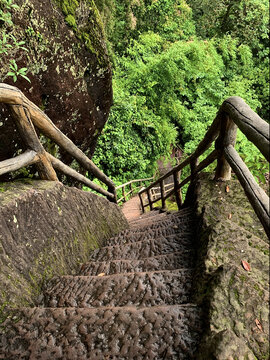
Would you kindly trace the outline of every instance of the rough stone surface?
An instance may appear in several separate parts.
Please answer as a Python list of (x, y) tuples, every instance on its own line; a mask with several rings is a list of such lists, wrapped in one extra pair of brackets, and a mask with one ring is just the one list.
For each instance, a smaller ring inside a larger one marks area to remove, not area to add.
[[(60, 129), (66, 135), (90, 157), (93, 153), (96, 141), (106, 122), (112, 101), (111, 71), (104, 38), (102, 23), (94, 2), (86, 0), (79, 0), (72, 16), (78, 22), (77, 26), (70, 26), (66, 10), (75, 6), (76, 1), (64, 8), (64, 0), (13, 0), (21, 8), (13, 13), (14, 26), (7, 31), (19, 41), (25, 41), (24, 47), (28, 49), (28, 53), (13, 46), (12, 54), (1, 54), (0, 82), (4, 82), (14, 85), (12, 78), (3, 77), (8, 71), (10, 57), (16, 59), (18, 68), (27, 67), (31, 84), (19, 76), (15, 85), (32, 101), (43, 110)], [(0, 161), (11, 157), (23, 146), (7, 113), (1, 105), (0, 110)], [(51, 152), (58, 153), (58, 149), (44, 138), (44, 142)], [(62, 152), (58, 154), (67, 164), (72, 161), (67, 155)]]
[(133, 243), (128, 243), (124, 245), (119, 245), (103, 247), (94, 251), (91, 255), (90, 259), (97, 261), (105, 261), (121, 259), (136, 259), (145, 258), (168, 253), (183, 251), (191, 249), (192, 245), (193, 237), (189, 234), (185, 234), (180, 237), (172, 235), (169, 237), (164, 237), (156, 239), (152, 239), (140, 241)]
[(106, 239), (128, 226), (127, 222), (119, 208), (105, 199), (96, 195), (73, 188), (68, 188), (60, 183), (45, 181), (31, 181), (23, 182), (3, 183), (0, 187), (0, 280), (1, 284), (0, 307), (4, 305), (14, 306), (19, 304), (32, 303), (34, 298), (40, 291), (40, 284), (55, 275), (73, 273), (78, 271), (82, 263), (87, 260), (91, 251), (104, 243)]
[[(72, 275), (55, 277), (48, 282), (35, 308), (21, 309), (9, 313), (9, 317), (0, 327), (2, 334), (0, 338), (0, 358), (9, 359), (92, 359), (151, 359), (159, 360), (164, 359), (191, 360), (196, 352), (202, 329), (201, 310), (196, 304), (190, 302), (192, 292), (195, 261), (193, 222), (189, 221), (189, 232), (179, 232), (178, 225), (176, 233), (159, 238), (157, 233), (153, 239), (127, 243), (124, 242), (125, 234), (131, 234), (132, 230), (120, 232), (119, 239), (120, 245), (103, 247), (101, 252), (96, 251), (87, 263), (82, 266), (81, 271), (96, 271), (95, 275)], [(168, 215), (167, 225), (174, 227), (176, 219), (184, 216), (176, 213), (172, 216)], [(157, 228), (165, 226), (158, 218), (152, 219), (148, 218), (150, 228), (156, 222)], [(114, 274), (97, 273), (97, 271), (106, 269)], [(93, 260), (100, 257), (104, 260), (97, 263)], [(144, 223), (141, 227), (146, 231)]]
[(190, 293), (192, 285), (192, 271), (188, 270), (161, 270), (163, 271), (141, 272), (103, 276), (63, 276), (52, 279), (43, 293), (44, 297), (43, 304), (47, 307), (89, 307), (112, 306), (127, 306), (131, 305), (138, 306), (172, 305), (176, 304), (189, 303)]
[(35, 308), (22, 310), (20, 314), (16, 314), (16, 322), (11, 320), (8, 331), (0, 338), (0, 359), (30, 359), (41, 360), (61, 359), (70, 360), (139, 359), (156, 360), (160, 359), (183, 360), (190, 360), (196, 351), (196, 344), (200, 335), (200, 311), (193, 305), (174, 305), (146, 308), (126, 307), (114, 308), (82, 309), (78, 308), (52, 309)]
[(150, 257), (140, 260), (115, 260), (103, 262), (89, 262), (83, 265), (80, 271), (80, 275), (91, 276), (96, 276), (100, 274), (104, 274), (109, 275), (118, 273), (139, 272), (153, 271), (156, 269), (171, 270), (179, 268), (189, 268), (194, 266), (194, 254), (192, 251), (186, 250), (188, 251), (176, 252), (169, 254)]
[[(232, 180), (225, 183), (218, 183), (211, 181), (208, 175), (204, 175), (198, 180), (197, 195), (198, 215), (202, 216), (202, 224), (199, 236), (198, 250), (199, 258), (195, 283), (198, 289), (194, 291), (194, 301), (199, 301), (207, 311), (206, 318), (207, 328), (205, 332), (197, 358), (201, 360), (210, 359), (225, 360), (223, 359), (253, 360), (257, 359), (264, 360), (269, 359), (269, 312), (268, 308), (269, 290), (269, 251), (267, 239), (262, 227), (237, 180)], [(249, 272), (242, 267), (242, 261), (247, 261), (251, 268)]]

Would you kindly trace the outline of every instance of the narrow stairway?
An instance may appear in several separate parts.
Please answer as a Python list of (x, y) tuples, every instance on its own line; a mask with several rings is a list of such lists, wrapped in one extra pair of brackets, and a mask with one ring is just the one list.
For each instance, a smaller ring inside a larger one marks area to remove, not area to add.
[(95, 250), (91, 255), (89, 262), (83, 265), (78, 276), (61, 276), (53, 278), (47, 285), (39, 305), (33, 308), (24, 308), (14, 312), (14, 317), (5, 321), (5, 330), (0, 339), (0, 359), (47, 359), (90, 360), (123, 359), (193, 359), (201, 333), (201, 311), (191, 300), (195, 255), (194, 232), (196, 225), (192, 210), (187, 208), (173, 214), (161, 213), (154, 211), (143, 215), (137, 219), (130, 221), (130, 228), (110, 239), (105, 247)]

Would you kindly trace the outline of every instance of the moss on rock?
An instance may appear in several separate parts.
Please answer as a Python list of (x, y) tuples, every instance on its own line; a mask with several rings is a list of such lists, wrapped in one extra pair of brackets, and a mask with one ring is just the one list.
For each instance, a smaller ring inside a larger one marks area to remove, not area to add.
[[(2, 66), (0, 70), (0, 80), (14, 85), (13, 80), (6, 76), (9, 70), (9, 59), (15, 59), (19, 68), (24, 67), (28, 69), (27, 75), (31, 81), (31, 85), (23, 78), (19, 77), (15, 85), (21, 89), (27, 97), (42, 109), (62, 131), (66, 135), (90, 157), (92, 156), (98, 136), (106, 123), (112, 101), (111, 69), (105, 42), (102, 22), (98, 11), (93, 1), (87, 0), (74, 1), (28, 0), (14, 0), (21, 10), (13, 13), (13, 25), (7, 30), (18, 41), (24, 41), (27, 52), (17, 47), (10, 48), (7, 54), (2, 54)], [(0, 111), (0, 161), (12, 157), (20, 151), (23, 145), (11, 120), (7, 111)], [(69, 164), (73, 161), (68, 155), (60, 150), (57, 154), (65, 163)], [(44, 146), (50, 149), (51, 145), (44, 137)], [(3, 30), (0, 25), (0, 35)]]
[(0, 193), (0, 280), (1, 284), (0, 301), (0, 308), (2, 312), (0, 319), (5, 317), (4, 307), (16, 307), (24, 305), (33, 305), (40, 294), (43, 283), (55, 275), (64, 274), (76, 274), (81, 264), (86, 262), (91, 251), (103, 244), (106, 240), (128, 226), (127, 222), (118, 206), (99, 196), (73, 188), (68, 188), (58, 182), (28, 180), (24, 182), (16, 182), (0, 185), (5, 191)]
[[(202, 174), (197, 182), (197, 212), (202, 221), (199, 231), (197, 275), (196, 281), (197, 287), (194, 296), (194, 301), (198, 301), (205, 308), (205, 320), (206, 328), (197, 357), (198, 360), (251, 359), (269, 359), (269, 345), (268, 340), (269, 332), (268, 311), (269, 287), (269, 270), (268, 241), (263, 229), (238, 181), (234, 180), (223, 183), (218, 183), (212, 180), (209, 175)], [(243, 260), (249, 262), (252, 271), (246, 271), (241, 264)], [(258, 320), (262, 327), (258, 326)]]

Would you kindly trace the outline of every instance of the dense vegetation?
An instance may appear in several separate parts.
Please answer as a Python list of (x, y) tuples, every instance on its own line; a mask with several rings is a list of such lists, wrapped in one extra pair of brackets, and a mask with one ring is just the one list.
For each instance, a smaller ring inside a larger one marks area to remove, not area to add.
[[(230, 96), (237, 95), (243, 97), (247, 103), (265, 119), (269, 119), (269, 99), (268, 94), (269, 72), (269, 48), (268, 39), (269, 5), (267, 0), (99, 0), (95, 0), (104, 24), (114, 75), (114, 101), (109, 120), (99, 140), (94, 157), (94, 162), (119, 184), (130, 179), (152, 176), (156, 168), (156, 162), (163, 156), (169, 156), (173, 148), (177, 146), (182, 148), (185, 154), (190, 154), (204, 135), (223, 100)], [(28, 68), (19, 68), (13, 55), (17, 48), (26, 51), (23, 41), (17, 41), (12, 32), (12, 12), (19, 10), (14, 0), (0, 0), (0, 54), (10, 54), (10, 62), (3, 64), (4, 80), (11, 76), (15, 82), (19, 76), (27, 78)], [(257, 149), (247, 141), (243, 135), (239, 132), (237, 146), (238, 150), (255, 175), (263, 179), (263, 174), (267, 169), (267, 165)], [(78, 34), (76, 23), (73, 16), (76, 9), (82, 5), (84, 1), (74, 0), (55, 0), (61, 7), (68, 25), (80, 36), (87, 37), (85, 32)], [(90, 9), (93, 0), (84, 0), (89, 2)]]
[[(99, 141), (94, 158), (95, 162), (110, 176), (118, 182), (140, 177), (152, 175), (158, 159), (163, 155), (169, 155), (173, 146), (180, 145), (186, 154), (191, 153), (202, 138), (223, 100), (230, 96), (237, 95), (243, 97), (248, 104), (264, 118), (268, 119), (269, 104), (268, 93), (269, 70), (268, 65), (268, 0), (224, 0), (220, 1), (204, 0), (165, 0), (153, 1), (101, 0), (96, 2), (103, 17), (106, 28), (110, 52), (114, 68), (114, 103), (109, 120)], [(262, 177), (268, 166), (259, 153), (239, 132), (237, 147), (254, 174)]]

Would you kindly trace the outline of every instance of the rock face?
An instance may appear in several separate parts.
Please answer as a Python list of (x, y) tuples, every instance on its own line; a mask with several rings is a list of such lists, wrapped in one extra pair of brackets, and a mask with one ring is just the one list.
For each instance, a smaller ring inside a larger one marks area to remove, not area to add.
[[(206, 330), (197, 356), (198, 360), (213, 359), (219, 360), (230, 359), (269, 359), (269, 325), (268, 320), (269, 312), (268, 308), (269, 290), (269, 250), (267, 238), (262, 227), (246, 197), (238, 181), (234, 180), (223, 183), (218, 183), (211, 181), (209, 176), (202, 176), (198, 182), (197, 191), (197, 211), (202, 220), (199, 237), (198, 250), (199, 259), (197, 271), (197, 291), (195, 291), (195, 300), (202, 304), (207, 313), (205, 318)], [(243, 268), (242, 261), (247, 261), (251, 268), (249, 272)]]
[[(43, 110), (62, 131), (66, 135), (90, 157), (93, 153), (98, 136), (102, 130), (107, 119), (112, 101), (111, 70), (106, 48), (102, 23), (94, 2), (86, 0), (77, 1), (51, 0), (14, 0), (13, 3), (19, 5), (20, 9), (13, 12), (13, 25), (4, 31), (15, 37), (17, 43), (24, 40), (27, 52), (16, 45), (6, 54), (1, 54), (0, 82), (5, 82), (18, 87), (26, 96)], [(10, 120), (7, 113), (1, 104), (0, 111), (0, 161), (12, 157), (22, 145)], [(10, 59), (15, 59), (19, 68), (28, 67), (27, 76), (31, 79), (31, 84), (20, 75), (14, 85), (12, 77), (7, 77)], [(58, 149), (44, 139), (45, 145), (55, 153)], [(66, 162), (71, 163), (70, 159), (61, 152), (60, 156)], [(0, 23), (0, 35), (3, 30)]]
[(3, 305), (14, 306), (24, 304), (33, 304), (34, 299), (38, 296), (43, 282), (55, 275), (64, 274), (73, 274), (77, 272), (82, 262), (87, 260), (91, 251), (104, 243), (104, 241), (127, 227), (127, 222), (118, 206), (99, 196), (73, 188), (68, 188), (60, 183), (45, 181), (32, 181), (26, 182), (17, 182), (1, 184), (0, 191), (0, 281), (1, 285), (0, 310)]

